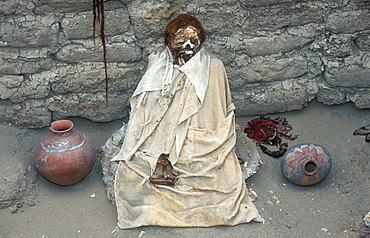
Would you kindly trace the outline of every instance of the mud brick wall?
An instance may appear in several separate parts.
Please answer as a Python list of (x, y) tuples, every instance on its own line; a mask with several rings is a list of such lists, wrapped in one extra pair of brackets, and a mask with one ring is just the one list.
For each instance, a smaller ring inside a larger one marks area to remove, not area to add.
[(0, 121), (12, 123), (30, 128), (48, 126), (52, 120), (75, 116), (101, 122), (123, 118), (129, 111), (129, 98), (146, 69), (148, 54), (163, 50), (163, 38), (161, 34), (167, 23), (176, 15), (182, 13), (192, 14), (200, 19), (207, 33), (206, 49), (224, 62), (228, 74), (237, 115), (255, 115), (301, 109), (314, 99), (328, 105), (352, 102), (356, 108), (370, 108), (370, 0), (324, 0), (320, 1), (298, 0), (158, 0), (135, 0), (105, 1), (105, 13), (109, 83), (109, 102), (105, 103), (105, 82), (102, 47), (98, 37), (94, 45), (92, 24), (93, 20), (92, 0), (9, 0), (0, 2)]

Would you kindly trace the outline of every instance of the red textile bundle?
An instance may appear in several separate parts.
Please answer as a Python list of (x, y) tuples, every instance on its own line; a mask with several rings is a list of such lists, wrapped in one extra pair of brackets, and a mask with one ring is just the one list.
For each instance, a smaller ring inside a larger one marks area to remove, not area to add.
[(277, 133), (278, 127), (278, 123), (272, 120), (267, 118), (263, 118), (259, 117), (248, 122), (248, 123), (245, 129), (245, 133), (247, 134), (248, 138), (250, 138), (256, 141), (257, 142), (265, 143), (270, 140), (274, 139)]

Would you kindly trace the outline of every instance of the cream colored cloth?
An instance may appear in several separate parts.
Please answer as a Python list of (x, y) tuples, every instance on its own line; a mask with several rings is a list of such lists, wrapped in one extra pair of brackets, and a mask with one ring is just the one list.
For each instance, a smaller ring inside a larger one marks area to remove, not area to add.
[[(119, 154), (111, 160), (120, 161), (115, 178), (115, 194), (118, 216), (118, 227), (124, 229), (150, 225), (184, 227), (205, 227), (221, 225), (234, 225), (252, 221), (263, 221), (253, 203), (242, 177), (240, 166), (234, 150), (236, 141), (235, 129), (234, 106), (231, 99), (227, 78), (222, 61), (210, 57), (204, 48), (183, 66), (179, 68), (173, 67), (171, 54), (167, 48), (155, 63), (150, 67), (140, 83), (131, 100), (131, 113), (127, 131), (123, 145)], [(174, 186), (154, 185), (147, 180), (154, 170), (158, 157), (163, 153), (168, 153), (171, 162), (179, 178)]]

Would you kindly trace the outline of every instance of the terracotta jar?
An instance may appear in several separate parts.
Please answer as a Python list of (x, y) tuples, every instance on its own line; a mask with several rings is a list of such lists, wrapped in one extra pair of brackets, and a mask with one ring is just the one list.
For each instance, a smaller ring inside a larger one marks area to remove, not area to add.
[(298, 185), (306, 186), (315, 184), (321, 181), (329, 174), (331, 167), (331, 158), (329, 152), (323, 147), (317, 144), (311, 143), (303, 143), (291, 147), (290, 149), (286, 151), (281, 162), (281, 170), (284, 176), (291, 182)]
[(41, 175), (48, 180), (56, 184), (66, 186), (76, 184), (89, 174), (95, 163), (96, 159), (96, 151), (90, 140), (82, 133), (74, 129), (72, 121), (68, 120), (59, 120), (51, 123), (50, 133), (46, 135), (36, 148), (34, 155), (34, 161), (36, 168)]

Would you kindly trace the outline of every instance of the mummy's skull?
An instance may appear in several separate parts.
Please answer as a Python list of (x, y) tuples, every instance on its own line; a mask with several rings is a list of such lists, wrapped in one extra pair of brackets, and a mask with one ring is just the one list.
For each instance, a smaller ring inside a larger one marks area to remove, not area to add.
[(169, 47), (172, 52), (174, 56), (174, 63), (180, 65), (180, 66), (184, 64), (200, 50), (204, 41), (206, 40), (205, 32), (200, 21), (196, 17), (186, 14), (181, 14), (169, 22), (166, 28), (164, 33), (165, 39), (165, 44)]
[(175, 57), (175, 63), (179, 65), (183, 65), (195, 55), (200, 50), (202, 45), (198, 35), (198, 32), (196, 28), (192, 26), (188, 26), (184, 28), (180, 28), (175, 34), (171, 42), (170, 43), (170, 48), (173, 53)]

